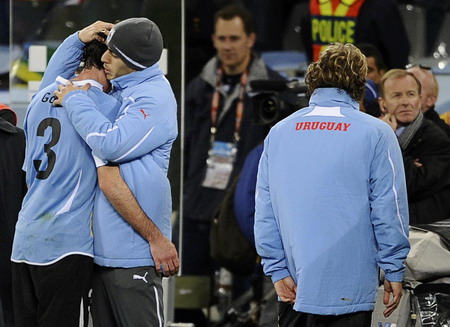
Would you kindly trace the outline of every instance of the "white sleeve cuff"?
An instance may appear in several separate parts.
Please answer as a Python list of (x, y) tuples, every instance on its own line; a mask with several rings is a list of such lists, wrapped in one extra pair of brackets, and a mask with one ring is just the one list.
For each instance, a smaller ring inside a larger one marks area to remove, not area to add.
[(104, 166), (107, 164), (107, 161), (104, 160), (98, 157), (92, 153), (93, 159), (94, 157), (95, 164), (97, 168)]

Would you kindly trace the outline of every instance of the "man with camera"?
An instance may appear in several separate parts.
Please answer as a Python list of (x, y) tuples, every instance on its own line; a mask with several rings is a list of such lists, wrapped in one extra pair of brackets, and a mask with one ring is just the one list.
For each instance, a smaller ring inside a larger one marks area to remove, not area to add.
[[(209, 236), (210, 226), (214, 212), (226, 193), (227, 188), (238, 174), (249, 151), (262, 142), (268, 130), (268, 126), (258, 126), (252, 122), (251, 99), (248, 94), (251, 80), (272, 79), (283, 79), (277, 73), (267, 67), (263, 62), (252, 50), (256, 37), (250, 13), (240, 6), (227, 6), (216, 13), (214, 19), (215, 31), (212, 38), (217, 54), (204, 67), (201, 73), (188, 85), (186, 93), (186, 111), (185, 124), (186, 128), (185, 149), (184, 219), (183, 236), (184, 249), (183, 260), (183, 273), (187, 275), (212, 275), (214, 268), (210, 257)], [(196, 326), (202, 326), (198, 320)], [(191, 318), (183, 318), (184, 322)], [(192, 318), (192, 311), (188, 315)]]

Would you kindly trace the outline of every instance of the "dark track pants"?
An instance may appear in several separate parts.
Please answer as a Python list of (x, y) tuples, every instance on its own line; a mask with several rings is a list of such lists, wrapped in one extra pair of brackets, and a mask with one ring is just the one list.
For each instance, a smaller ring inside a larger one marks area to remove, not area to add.
[(161, 275), (156, 273), (154, 267), (118, 268), (102, 267), (95, 264), (94, 269), (92, 301), (92, 312), (94, 327), (164, 327), (162, 278)]
[(372, 312), (367, 311), (363, 311), (350, 314), (340, 315), (336, 316), (320, 315), (306, 313), (295, 311), (292, 304), (279, 302), (279, 327), (370, 327)]

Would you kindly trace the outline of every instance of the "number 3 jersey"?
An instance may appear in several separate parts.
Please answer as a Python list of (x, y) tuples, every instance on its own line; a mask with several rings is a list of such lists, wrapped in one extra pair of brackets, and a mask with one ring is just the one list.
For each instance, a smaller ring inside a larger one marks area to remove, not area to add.
[[(57, 81), (42, 90), (34, 96), (27, 110), (24, 126), (26, 137), (26, 156), (23, 167), (26, 172), (28, 191), (24, 199), (16, 226), (11, 261), (39, 265), (51, 264), (69, 255), (78, 254), (93, 257), (93, 240), (91, 230), (91, 220), (95, 190), (97, 179), (96, 168), (90, 149), (79, 135), (71, 123), (65, 108), (52, 106), (55, 99), (53, 93), (57, 88)], [(90, 97), (105, 110), (104, 115), (114, 121), (116, 99), (102, 92), (102, 85), (92, 80), (74, 82), (75, 85), (82, 85), (88, 82), (93, 86), (88, 92)]]

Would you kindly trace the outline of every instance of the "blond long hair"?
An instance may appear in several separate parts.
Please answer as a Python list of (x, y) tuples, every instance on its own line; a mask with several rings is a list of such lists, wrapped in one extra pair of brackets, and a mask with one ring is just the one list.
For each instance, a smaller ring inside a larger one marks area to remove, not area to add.
[(368, 71), (366, 58), (358, 48), (351, 44), (332, 43), (322, 52), (318, 60), (309, 65), (305, 78), (305, 82), (308, 87), (309, 93), (312, 94), (315, 89), (325, 87), (332, 87), (344, 90), (356, 101), (360, 101), (363, 99), (365, 90), (365, 79)]

